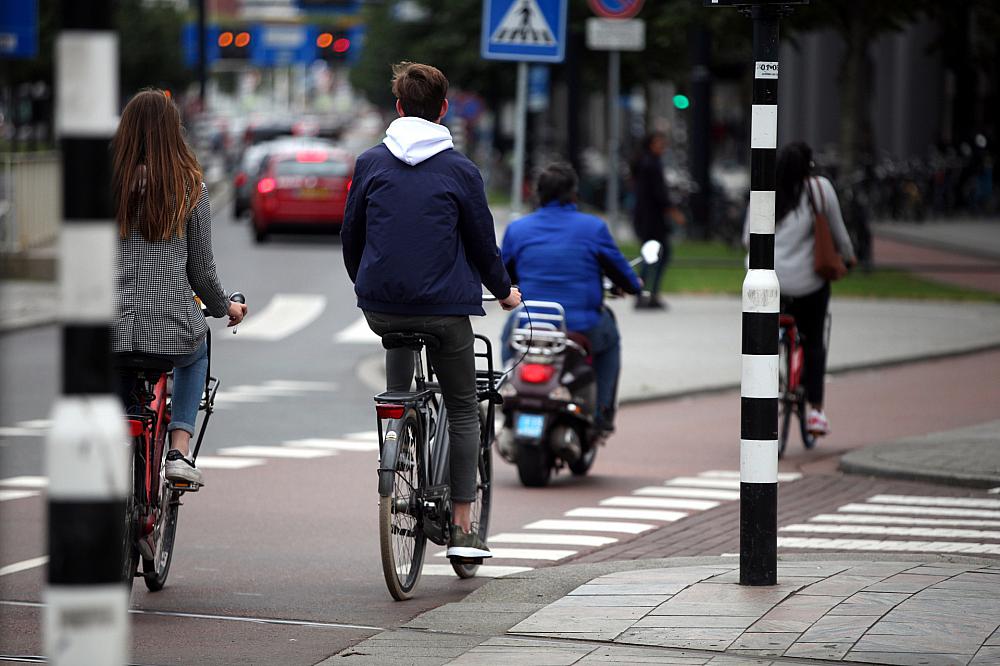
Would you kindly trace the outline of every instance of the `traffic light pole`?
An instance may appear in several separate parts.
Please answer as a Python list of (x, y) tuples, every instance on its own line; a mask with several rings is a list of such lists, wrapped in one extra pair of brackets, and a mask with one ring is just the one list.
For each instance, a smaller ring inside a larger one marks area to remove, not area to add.
[(527, 128), (526, 119), (527, 108), (528, 62), (518, 61), (515, 118), (515, 133), (514, 158), (512, 178), (511, 212), (515, 215), (523, 214), (523, 191), (525, 175), (526, 137)]
[(206, 43), (206, 0), (196, 0), (197, 4), (197, 73), (199, 88), (199, 110), (203, 112), (206, 110), (207, 66)]
[(749, 269), (743, 285), (743, 334), (741, 394), (741, 442), (740, 583), (744, 585), (777, 585), (777, 515), (778, 329), (780, 290), (774, 267), (775, 194), (776, 178), (778, 59), (778, 7), (766, 5), (752, 6), (754, 76), (751, 115), (751, 179), (749, 235)]
[(608, 61), (608, 160), (606, 206), (608, 221), (613, 230), (617, 230), (619, 211), (619, 165), (621, 120), (620, 115), (620, 51), (610, 50)]

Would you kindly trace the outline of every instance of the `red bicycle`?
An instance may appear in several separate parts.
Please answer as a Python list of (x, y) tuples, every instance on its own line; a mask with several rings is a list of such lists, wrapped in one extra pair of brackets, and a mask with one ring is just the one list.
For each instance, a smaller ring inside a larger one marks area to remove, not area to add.
[[(785, 451), (789, 435), (793, 414), (798, 420), (801, 437), (806, 450), (815, 447), (817, 437), (807, 429), (807, 405), (805, 388), (802, 382), (804, 370), (804, 353), (802, 345), (802, 338), (793, 316), (784, 313), (779, 315), (779, 399), (778, 458), (782, 457)], [(829, 316), (826, 323), (829, 332)]]
[[(131, 441), (130, 472), (132, 491), (128, 494), (124, 513), (122, 546), (123, 562), (122, 578), (130, 590), (135, 577), (142, 577), (149, 591), (160, 591), (165, 585), (173, 555), (181, 497), (186, 492), (196, 492), (201, 488), (196, 484), (168, 480), (165, 475), (168, 433), (171, 414), (172, 363), (160, 357), (133, 353), (116, 355), (115, 363), (121, 375), (128, 430)], [(205, 413), (191, 458), (196, 461), (211, 415), (214, 411), (214, 400), (220, 384), (219, 380), (211, 375), (211, 331), (207, 335), (208, 363), (205, 388), (198, 410)], [(245, 302), (243, 295), (237, 292), (230, 297), (234, 302)], [(138, 572), (140, 559), (143, 571)]]

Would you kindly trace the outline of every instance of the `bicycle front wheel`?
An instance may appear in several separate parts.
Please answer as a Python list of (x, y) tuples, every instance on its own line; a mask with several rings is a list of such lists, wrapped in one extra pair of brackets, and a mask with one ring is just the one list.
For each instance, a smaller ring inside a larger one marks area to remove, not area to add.
[(142, 563), (145, 584), (150, 591), (161, 591), (165, 585), (169, 571), (174, 547), (179, 509), (179, 493), (170, 489), (165, 475), (166, 457), (169, 448), (164, 441), (159, 470), (159, 504), (153, 534), (154, 557), (150, 559), (143, 558)]
[[(480, 538), (484, 543), (488, 541), (492, 486), (492, 462), (491, 449), (481, 445), (477, 470), (477, 493), (471, 509), (471, 520), (473, 530), (477, 530)], [(451, 564), (457, 576), (464, 579), (474, 577), (480, 565), (473, 563), (464, 563), (460, 560), (452, 560)]]
[(142, 467), (139, 463), (138, 454), (142, 443), (140, 439), (134, 438), (131, 446), (130, 465), (130, 472), (131, 486), (127, 495), (123, 514), (122, 555), (122, 580), (131, 594), (132, 587), (137, 570), (139, 555), (136, 542), (138, 533), (139, 515), (139, 506), (136, 495), (143, 486), (144, 480), (141, 473)]
[(777, 455), (779, 459), (783, 457), (789, 436), (792, 414), (796, 407), (794, 392), (789, 386), (791, 356), (789, 352), (789, 346), (786, 335), (779, 342), (779, 392), (778, 449)]
[(382, 466), (393, 470), (393, 484), (389, 496), (380, 496), (379, 507), (379, 523), (381, 562), (384, 576), (390, 594), (397, 601), (409, 599), (420, 578), (426, 546), (426, 536), (422, 529), (419, 503), (421, 442), (419, 422), (415, 411), (411, 409), (401, 420), (388, 422), (385, 439), (397, 438), (396, 460), (384, 460)]

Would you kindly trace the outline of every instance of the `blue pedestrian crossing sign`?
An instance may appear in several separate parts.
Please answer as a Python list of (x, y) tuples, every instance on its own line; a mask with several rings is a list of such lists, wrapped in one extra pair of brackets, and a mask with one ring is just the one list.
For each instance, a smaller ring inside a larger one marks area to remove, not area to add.
[(481, 50), (483, 59), (541, 62), (563, 62), (565, 55), (567, 7), (566, 0), (484, 0), (482, 25)]

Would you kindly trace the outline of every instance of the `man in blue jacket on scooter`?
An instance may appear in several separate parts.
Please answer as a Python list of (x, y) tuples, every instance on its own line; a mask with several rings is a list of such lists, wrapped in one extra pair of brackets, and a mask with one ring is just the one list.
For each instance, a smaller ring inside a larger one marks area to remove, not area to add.
[(567, 330), (583, 333), (590, 342), (597, 382), (597, 401), (596, 426), (606, 434), (614, 430), (617, 387), (620, 370), (620, 336), (614, 316), (604, 305), (603, 275), (607, 275), (618, 288), (629, 294), (639, 294), (641, 282), (615, 243), (608, 228), (600, 218), (580, 212), (576, 206), (577, 176), (570, 164), (555, 163), (546, 167), (538, 176), (536, 189), (540, 207), (533, 213), (510, 224), (504, 235), (501, 254), (510, 277), (531, 300), (559, 302), (565, 310)]

